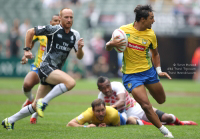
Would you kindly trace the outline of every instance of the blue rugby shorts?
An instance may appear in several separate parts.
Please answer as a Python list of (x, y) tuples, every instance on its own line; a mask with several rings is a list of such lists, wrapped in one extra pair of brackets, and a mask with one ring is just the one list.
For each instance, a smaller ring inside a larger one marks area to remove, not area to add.
[(159, 77), (154, 67), (150, 68), (149, 70), (137, 73), (129, 74), (123, 74), (122, 80), (125, 87), (130, 94), (132, 90), (137, 87), (141, 85), (152, 84), (156, 83), (160, 81)]
[(38, 68), (33, 64), (31, 64), (30, 71), (33, 71), (37, 73), (38, 75)]

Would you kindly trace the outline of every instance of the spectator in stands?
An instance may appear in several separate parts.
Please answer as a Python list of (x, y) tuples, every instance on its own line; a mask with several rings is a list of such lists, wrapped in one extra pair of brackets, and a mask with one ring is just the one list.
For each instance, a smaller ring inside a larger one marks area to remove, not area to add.
[(4, 18), (0, 18), (0, 33), (6, 33), (7, 31), (7, 23), (2, 19)]
[(106, 52), (107, 53), (104, 48), (105, 44), (105, 40), (103, 39), (101, 34), (100, 33), (96, 33), (92, 39), (90, 41), (90, 47), (92, 48), (95, 55), (95, 63), (99, 57), (100, 56), (105, 56)]
[(30, 27), (30, 23), (29, 19), (25, 19), (24, 23), (21, 24), (19, 28), (20, 35), (24, 38), (26, 34), (26, 32), (31, 26)]
[(93, 73), (97, 76), (109, 76), (110, 77), (111, 76), (109, 72), (109, 66), (106, 61), (106, 58), (102, 56), (100, 56), (99, 58), (98, 56), (97, 63), (96, 61), (93, 67)]
[(95, 27), (97, 24), (99, 19), (100, 13), (100, 12), (95, 6), (94, 2), (91, 2), (89, 5), (89, 6), (85, 12), (85, 17), (87, 21), (87, 25), (89, 25), (86, 27), (90, 28)]
[[(19, 55), (19, 48), (21, 44), (19, 32), (17, 26), (13, 27), (15, 26), (13, 26), (10, 31), (9, 36), (8, 34), (8, 39), (6, 41), (6, 52), (7, 50), (6, 55), (7, 58), (12, 57), (18, 57)], [(14, 23), (13, 25), (15, 25)]]
[(81, 79), (85, 77), (85, 74), (84, 69), (81, 63), (79, 63), (79, 61), (73, 58), (71, 62), (70, 60), (70, 65), (68, 67), (69, 70), (68, 73), (71, 77), (78, 80), (79, 79)]
[(83, 49), (85, 54), (82, 60), (83, 63), (85, 67), (86, 71), (85, 70), (86, 74), (87, 79), (88, 77), (92, 77), (92, 68), (94, 64), (94, 54), (91, 49), (90, 47), (84, 47)]
[(56, 8), (60, 6), (62, 6), (62, 1), (64, 3), (65, 0), (43, 0), (43, 8)]
[(2, 42), (0, 42), (0, 59), (2, 55)]
[(19, 33), (19, 24), (20, 22), (18, 18), (17, 18), (13, 20), (13, 27), (16, 28), (16, 29)]

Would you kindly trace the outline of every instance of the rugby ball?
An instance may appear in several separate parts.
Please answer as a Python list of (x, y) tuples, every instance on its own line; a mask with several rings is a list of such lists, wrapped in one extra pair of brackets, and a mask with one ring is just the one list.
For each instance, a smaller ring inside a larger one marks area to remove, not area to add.
[(118, 29), (114, 30), (114, 32), (112, 34), (112, 39), (116, 37), (117, 36), (119, 36), (118, 40), (119, 39), (124, 39), (124, 40), (126, 43), (126, 45), (122, 46), (119, 48), (114, 47), (115, 50), (119, 53), (125, 52), (123, 51), (125, 50), (127, 45), (128, 45), (128, 41), (126, 35), (126, 34), (123, 30), (119, 29)]

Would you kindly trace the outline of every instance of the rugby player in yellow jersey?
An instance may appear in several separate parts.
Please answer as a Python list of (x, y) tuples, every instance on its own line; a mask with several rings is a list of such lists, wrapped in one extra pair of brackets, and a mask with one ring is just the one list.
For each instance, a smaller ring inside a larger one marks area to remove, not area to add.
[[(159, 119), (157, 114), (153, 110), (152, 105), (149, 100), (147, 94), (145, 87), (149, 90), (150, 93), (156, 101), (160, 104), (164, 103), (166, 99), (165, 93), (158, 76), (165, 76), (171, 79), (171, 77), (165, 72), (161, 72), (160, 62), (160, 58), (157, 47), (157, 41), (156, 36), (154, 32), (151, 28), (152, 24), (155, 22), (152, 7), (149, 5), (139, 5), (134, 9), (135, 17), (135, 22), (127, 25), (124, 25), (120, 27), (126, 34), (128, 41), (128, 45), (125, 50), (123, 54), (122, 69), (123, 75), (122, 79), (125, 87), (133, 96), (134, 98), (141, 106), (150, 122), (158, 128), (165, 137), (173, 138), (173, 136), (169, 130), (164, 126), (162, 124)], [(122, 39), (118, 39), (115, 37), (114, 39), (106, 43), (106, 50), (110, 51), (114, 47), (119, 47), (125, 44)], [(153, 64), (152, 65), (151, 58), (149, 55), (149, 50), (151, 51)]]
[[(121, 114), (114, 108), (110, 106), (105, 106), (105, 102), (101, 99), (97, 99), (93, 101), (91, 105), (92, 107), (89, 108), (84, 112), (77, 117), (71, 120), (67, 125), (67, 126), (76, 127), (97, 127), (116, 126), (125, 125), (126, 123), (126, 117), (123, 116), (122, 117), (123, 113)], [(86, 123), (88, 123), (88, 125), (83, 125)]]
[[(39, 83), (38, 70), (38, 69), (40, 65), (41, 60), (42, 62), (42, 57), (44, 52), (46, 48), (47, 41), (47, 37), (45, 36), (38, 36), (34, 35), (31, 46), (31, 50), (33, 47), (35, 42), (38, 41), (39, 41), (40, 45), (40, 47), (38, 47), (38, 51), (37, 51), (35, 59), (33, 64), (31, 64), (30, 71), (26, 76), (24, 80), (23, 89), (24, 94), (26, 95), (27, 99), (22, 106), (23, 107), (24, 107), (32, 103), (34, 99), (34, 97), (32, 93), (31, 92), (32, 88)], [(52, 26), (56, 25), (60, 23), (59, 16), (58, 14), (54, 14), (52, 18), (50, 22), (50, 23)], [(30, 121), (32, 124), (36, 123), (36, 119), (37, 115), (34, 114), (30, 120)], [(27, 62), (26, 58), (23, 55), (21, 63), (24, 64), (28, 63)]]

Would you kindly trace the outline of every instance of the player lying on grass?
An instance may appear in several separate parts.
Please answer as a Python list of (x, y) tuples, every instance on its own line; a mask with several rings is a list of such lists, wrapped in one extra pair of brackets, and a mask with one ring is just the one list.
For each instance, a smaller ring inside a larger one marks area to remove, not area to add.
[[(126, 90), (122, 83), (118, 82), (110, 82), (110, 80), (106, 77), (104, 77), (100, 76), (97, 81), (97, 85), (99, 90), (101, 91), (98, 96), (98, 98), (104, 100), (106, 104), (107, 105), (115, 108), (120, 112), (126, 111), (125, 112), (127, 116), (127, 124), (149, 125), (153, 125), (149, 121), (140, 105), (132, 98)], [(155, 111), (159, 118), (162, 123), (162, 124), (173, 125), (197, 125), (195, 122), (191, 121), (180, 121), (177, 117), (172, 114), (168, 114), (156, 109), (157, 108), (153, 108), (154, 112)]]
[[(126, 119), (123, 117), (125, 113), (120, 114), (117, 110), (110, 106), (105, 106), (105, 102), (101, 99), (97, 99), (93, 101), (91, 105), (92, 107), (89, 108), (77, 117), (71, 120), (67, 125), (67, 126), (76, 127), (101, 127), (112, 126), (116, 126), (125, 125), (126, 123)], [(88, 123), (88, 125), (83, 125), (86, 123)]]

